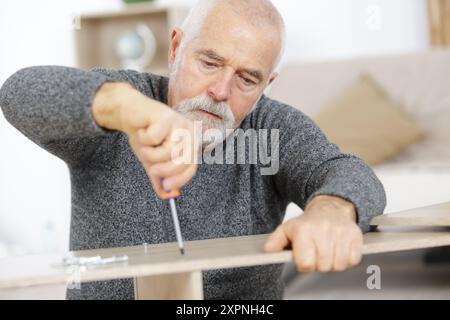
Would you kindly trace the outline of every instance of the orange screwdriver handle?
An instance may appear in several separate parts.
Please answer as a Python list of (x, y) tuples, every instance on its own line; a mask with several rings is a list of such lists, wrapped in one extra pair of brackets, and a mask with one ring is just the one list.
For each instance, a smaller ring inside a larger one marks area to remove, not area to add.
[[(174, 190), (166, 191), (164, 190), (161, 196), (162, 196), (163, 199), (167, 200), (178, 197), (181, 195), (180, 191), (177, 189), (172, 189)], [(162, 187), (162, 183), (163, 179), (161, 179), (161, 185)]]
[(174, 189), (170, 191), (163, 191), (162, 196), (163, 199), (167, 200), (173, 198), (179, 197), (181, 195), (179, 190), (178, 189)]

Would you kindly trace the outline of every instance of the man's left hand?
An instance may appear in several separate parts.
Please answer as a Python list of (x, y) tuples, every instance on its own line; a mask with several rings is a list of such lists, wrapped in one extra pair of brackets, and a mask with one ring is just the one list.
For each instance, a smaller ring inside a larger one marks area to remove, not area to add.
[(282, 224), (271, 234), (264, 247), (267, 252), (279, 251), (291, 244), (295, 265), (300, 272), (317, 272), (342, 271), (360, 263), (362, 257), (363, 239), (362, 232), (356, 223), (357, 215), (353, 204), (341, 198), (332, 196), (316, 196), (309, 202), (301, 216), (290, 220)]

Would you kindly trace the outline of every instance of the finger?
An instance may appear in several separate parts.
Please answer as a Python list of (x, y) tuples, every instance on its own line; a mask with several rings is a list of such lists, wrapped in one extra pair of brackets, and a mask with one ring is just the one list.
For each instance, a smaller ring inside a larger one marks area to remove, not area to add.
[(315, 243), (317, 255), (317, 263), (316, 267), (319, 272), (327, 272), (331, 271), (333, 265), (334, 249), (333, 242), (329, 232), (325, 232), (315, 237)]
[(183, 156), (186, 162), (193, 163), (197, 163), (196, 160), (198, 156), (198, 152), (200, 147), (200, 144), (197, 139), (193, 131), (189, 129), (189, 124), (185, 122), (184, 127), (182, 126), (178, 129), (172, 132), (170, 140), (174, 145), (172, 152), (179, 156)]
[(157, 195), (161, 198), (164, 198), (161, 196), (165, 193), (161, 185), (161, 178), (156, 176), (151, 176), (150, 174), (149, 178), (151, 182), (153, 189)]
[(156, 163), (167, 162), (174, 158), (179, 156), (180, 150), (176, 148), (174, 150), (174, 146), (172, 142), (166, 140), (162, 145), (156, 147), (144, 146), (140, 148), (140, 153), (142, 157), (143, 161), (150, 163)]
[(183, 163), (183, 159), (182, 158), (178, 158), (176, 159), (167, 161), (167, 162), (162, 163), (158, 163), (154, 165), (150, 166), (150, 174), (156, 176), (163, 178), (174, 176), (178, 175), (187, 170), (190, 165), (191, 164), (185, 163)]
[(161, 144), (168, 136), (171, 130), (171, 126), (163, 121), (159, 121), (145, 129), (138, 130), (137, 134), (138, 138), (138, 142), (144, 145), (151, 146), (157, 146)]
[(350, 259), (351, 243), (350, 241), (346, 239), (342, 239), (342, 240), (336, 242), (334, 249), (334, 258), (333, 267), (332, 271), (339, 272), (343, 271), (348, 267)]
[(349, 266), (353, 266), (357, 265), (361, 262), (362, 258), (363, 246), (363, 241), (358, 239), (358, 240), (352, 242), (350, 248), (350, 253)]
[(283, 250), (289, 243), (289, 240), (285, 232), (284, 227), (283, 225), (279, 225), (275, 230), (269, 237), (266, 242), (264, 246), (264, 250), (268, 252), (274, 252)]
[(142, 161), (141, 158), (142, 157), (140, 153), (141, 146), (139, 142), (136, 140), (138, 140), (136, 135), (130, 135), (128, 136), (129, 142), (130, 148), (131, 148), (134, 154), (138, 157), (140, 161)]
[(197, 165), (193, 164), (190, 164), (186, 170), (179, 174), (175, 176), (168, 177), (163, 180), (163, 188), (166, 190), (179, 189), (186, 185), (193, 177), (195, 174), (197, 170)]
[(301, 235), (295, 239), (293, 245), (293, 254), (295, 263), (299, 272), (310, 272), (315, 271), (316, 267), (316, 247), (313, 240), (310, 236), (306, 235)]

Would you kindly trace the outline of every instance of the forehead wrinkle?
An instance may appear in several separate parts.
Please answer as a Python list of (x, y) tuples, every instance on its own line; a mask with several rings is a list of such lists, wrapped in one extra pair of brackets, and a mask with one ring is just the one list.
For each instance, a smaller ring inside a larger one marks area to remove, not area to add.
[(227, 11), (244, 21), (258, 29), (264, 27), (277, 32), (278, 44), (278, 50), (276, 58), (271, 68), (272, 72), (278, 66), (285, 48), (285, 26), (282, 16), (270, 0), (199, 0), (195, 6), (190, 11), (188, 16), (183, 23), (181, 28), (185, 35), (182, 42), (190, 42), (193, 37), (197, 36), (206, 29), (209, 29), (211, 22), (216, 22), (224, 17)]

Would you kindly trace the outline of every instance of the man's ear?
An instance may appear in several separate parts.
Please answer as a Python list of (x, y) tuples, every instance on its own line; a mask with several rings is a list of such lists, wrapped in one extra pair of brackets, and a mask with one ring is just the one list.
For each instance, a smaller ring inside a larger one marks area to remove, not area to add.
[(268, 85), (271, 85), (274, 80), (278, 77), (278, 73), (277, 72), (273, 72), (270, 77), (268, 83)]
[(176, 27), (172, 30), (171, 36), (171, 40), (168, 55), (168, 60), (169, 68), (171, 68), (176, 58), (176, 54), (178, 53), (178, 49), (181, 43), (182, 38), (183, 36), (183, 32), (180, 28)]

